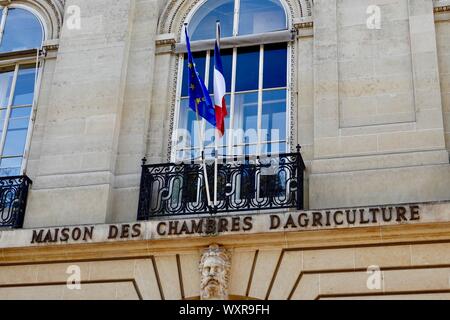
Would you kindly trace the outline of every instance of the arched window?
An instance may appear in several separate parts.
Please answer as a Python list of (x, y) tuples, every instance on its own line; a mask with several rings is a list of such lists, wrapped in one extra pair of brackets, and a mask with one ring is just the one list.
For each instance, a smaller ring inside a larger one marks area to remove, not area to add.
[[(196, 42), (211, 42), (215, 37), (215, 28), (216, 20), (220, 20), (222, 29), (222, 37), (232, 39), (234, 43), (221, 50), (227, 89), (226, 98), (229, 114), (226, 120), (226, 136), (220, 140), (219, 157), (271, 155), (287, 152), (288, 143), (288, 106), (289, 96), (288, 53), (290, 46), (288, 41), (278, 39), (270, 35), (283, 30), (288, 34), (287, 16), (284, 8), (279, 0), (207, 0), (199, 7), (188, 21), (193, 48), (196, 48)], [(178, 102), (178, 134), (174, 157), (177, 161), (197, 159), (201, 158), (201, 151), (196, 114), (188, 108), (188, 100), (186, 53), (181, 56)], [(193, 54), (197, 69), (212, 94), (213, 83), (214, 53), (212, 45), (206, 51), (201, 49)], [(208, 158), (213, 155), (215, 147), (214, 129), (203, 120), (202, 125), (205, 132), (205, 153)], [(190, 132), (190, 139), (182, 139), (180, 132)], [(248, 36), (256, 35), (250, 42)]]
[(37, 67), (36, 58), (38, 51), (42, 46), (44, 35), (43, 27), (40, 21), (32, 12), (21, 6), (11, 6), (1, 8), (3, 12), (0, 28), (0, 176), (14, 176), (23, 174), (23, 159), (29, 135), (30, 121), (32, 113), (37, 75)]
[(43, 29), (40, 21), (34, 14), (27, 10), (20, 8), (11, 8), (5, 7), (3, 10), (3, 15), (1, 25), (4, 27), (0, 30), (1, 32), (0, 53), (20, 51), (31, 49), (36, 49), (41, 48), (43, 40)]

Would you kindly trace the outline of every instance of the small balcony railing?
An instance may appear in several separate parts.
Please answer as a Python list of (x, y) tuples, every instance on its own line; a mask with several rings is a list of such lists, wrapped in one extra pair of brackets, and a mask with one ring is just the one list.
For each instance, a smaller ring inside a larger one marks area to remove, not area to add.
[(0, 177), (0, 228), (22, 228), (23, 226), (29, 188), (32, 182), (27, 176), (19, 176), (15, 177)]
[[(138, 216), (138, 220), (146, 220), (163, 217), (226, 213), (294, 208), (299, 210), (303, 210), (303, 185), (305, 165), (298, 146), (298, 153), (282, 154), (275, 157), (259, 157), (252, 159), (248, 157), (239, 160), (235, 158), (233, 161), (219, 160), (217, 172), (217, 196), (215, 205), (208, 203), (203, 164), (192, 162), (191, 163), (146, 165), (146, 159), (143, 160)], [(215, 198), (215, 163), (210, 161), (207, 165), (207, 171), (211, 200)]]

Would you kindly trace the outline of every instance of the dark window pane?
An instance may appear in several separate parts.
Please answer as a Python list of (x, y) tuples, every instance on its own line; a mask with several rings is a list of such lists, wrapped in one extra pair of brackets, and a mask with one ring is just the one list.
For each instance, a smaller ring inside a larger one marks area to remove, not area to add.
[(199, 181), (200, 175), (199, 174), (200, 166), (196, 165), (186, 165), (183, 180), (183, 193), (182, 191), (183, 202), (188, 203), (193, 203), (197, 202), (198, 197), (198, 193)]
[(240, 179), (241, 177), (240, 192), (240, 199), (251, 199), (255, 198), (256, 194), (256, 188), (255, 184), (256, 180), (256, 168), (254, 165), (246, 164), (247, 165), (242, 165), (242, 169)]
[[(205, 77), (206, 57), (206, 52), (196, 52), (198, 53), (193, 53), (194, 62), (196, 66), (197, 72), (200, 74), (200, 78), (204, 81)], [(183, 97), (187, 97), (188, 95), (188, 74), (189, 76), (187, 64), (188, 62), (187, 55), (186, 53), (184, 57), (183, 74), (182, 92), (181, 96)]]
[(272, 175), (267, 175), (261, 174), (260, 181), (260, 197), (263, 198), (284, 197), (286, 193), (286, 179), (284, 171), (280, 171), (278, 174)]
[(216, 35), (216, 21), (220, 19), (221, 25), (222, 37), (231, 37), (233, 33), (234, 9), (234, 0), (217, 0), (215, 1), (208, 1), (200, 7), (200, 8), (194, 15), (189, 24), (189, 30), (191, 33), (191, 40), (193, 41), (211, 39), (215, 39)]
[(27, 105), (31, 105), (33, 103), (35, 80), (35, 70), (36, 72), (35, 66), (27, 66), (20, 68), (16, 84), (14, 93), (13, 106)]
[(285, 11), (279, 0), (240, 0), (240, 12), (239, 31), (239, 35), (243, 35), (263, 33), (273, 31), (283, 30), (287, 29), (287, 24)]
[(272, 88), (287, 87), (287, 44), (276, 44), (274, 45), (265, 45), (264, 62), (264, 82), (263, 86), (266, 90), (266, 88)]
[(7, 52), (41, 48), (43, 39), (43, 33), (41, 24), (37, 18), (30, 12), (26, 10), (15, 8), (8, 9), (8, 13), (4, 33), (0, 48), (0, 52)]
[[(233, 49), (228, 49), (226, 50), (221, 50), (222, 62), (225, 80), (226, 82), (226, 92), (231, 92), (232, 74)], [(209, 79), (209, 83), (210, 93), (214, 94), (213, 90), (214, 68), (214, 51), (211, 51), (211, 59)]]
[(260, 47), (250, 47), (248, 48), (239, 48), (238, 51), (237, 64), (236, 87), (236, 91), (240, 91), (257, 90), (259, 83), (259, 71)]
[(14, 75), (14, 67), (9, 67), (5, 68), (1, 68), (0, 71), (0, 107), (4, 108), (5, 106), (6, 108), (9, 102), (10, 92)]

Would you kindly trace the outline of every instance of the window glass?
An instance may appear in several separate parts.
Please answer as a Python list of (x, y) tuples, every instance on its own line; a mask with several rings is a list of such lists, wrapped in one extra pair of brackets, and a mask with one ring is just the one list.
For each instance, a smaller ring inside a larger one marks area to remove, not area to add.
[(28, 130), (29, 118), (31, 112), (31, 108), (15, 108), (17, 109), (12, 109), (7, 131), (5, 145), (3, 152), (3, 156), (15, 156), (22, 155), (24, 151), (26, 140)]
[[(233, 148), (234, 155), (251, 154), (256, 154), (256, 145), (258, 141), (258, 135), (257, 131), (258, 125), (258, 92), (253, 93), (237, 94), (235, 99), (235, 115), (234, 119), (233, 142), (234, 147)], [(245, 144), (245, 148), (241, 147)]]
[(31, 105), (33, 101), (35, 81), (35, 73), (36, 71), (35, 66), (25, 66), (20, 68), (15, 88), (13, 102), (13, 106)]
[(239, 35), (243, 35), (256, 34), (287, 29), (287, 23), (284, 8), (278, 0), (240, 0)]
[[(237, 156), (285, 153), (287, 149), (287, 125), (288, 43), (279, 44), (265, 44), (221, 50), (225, 79), (226, 83), (228, 115), (225, 119), (225, 136), (220, 139), (218, 155), (230, 157)], [(279, 0), (242, 0), (238, 1), (226, 0), (209, 0), (204, 2), (191, 19), (190, 26), (191, 40), (215, 39), (215, 22), (220, 19), (222, 26), (222, 37), (233, 36), (233, 16), (239, 24), (234, 28), (238, 35), (256, 34), (287, 29), (287, 19), (284, 8)], [(179, 128), (187, 131), (189, 137), (175, 147), (177, 160), (200, 159), (201, 155), (197, 119), (194, 111), (190, 110), (188, 106), (187, 70), (186, 55), (185, 55), (179, 122)], [(209, 76), (205, 83), (213, 95), (214, 63), (214, 49), (199, 53), (193, 53), (201, 79), (205, 79), (205, 65), (208, 64)], [(215, 155), (215, 128), (201, 119), (201, 127), (205, 129), (203, 145), (205, 149), (205, 155), (208, 159)], [(260, 57), (261, 49), (265, 54)]]
[(277, 90), (275, 91), (268, 91), (263, 93), (262, 125), (264, 133), (262, 136), (263, 141), (286, 141), (286, 90)]
[(7, 107), (9, 102), (10, 92), (14, 75), (14, 67), (9, 67), (2, 70), (0, 72), (0, 107), (2, 108)]
[(180, 111), (179, 128), (184, 130), (179, 132), (180, 137), (179, 135), (178, 139), (179, 143), (178, 148), (189, 149), (196, 146), (200, 146), (198, 135), (198, 129), (197, 118), (196, 114), (189, 106), (189, 98), (184, 98), (181, 102)]
[(231, 37), (233, 34), (234, 10), (235, 5), (234, 0), (218, 0), (214, 1), (206, 1), (195, 14), (191, 20), (189, 27), (192, 41), (211, 39), (215, 39), (216, 35), (215, 25), (217, 20), (220, 20), (222, 37)]
[(279, 88), (286, 87), (287, 83), (287, 44), (275, 44), (273, 45), (265, 45), (264, 56), (264, 77), (263, 88)]
[(11, 158), (5, 158), (1, 159), (0, 168), (0, 176), (16, 176), (20, 175), (21, 168), (22, 162), (22, 157), (15, 157)]
[(250, 47), (246, 48), (239, 48), (237, 60), (236, 91), (242, 91), (257, 90), (259, 86), (259, 67), (260, 51), (260, 47)]
[(16, 8), (9, 8), (5, 25), (4, 33), (0, 47), (0, 53), (41, 48), (43, 39), (43, 32), (41, 24), (36, 16), (27, 10)]

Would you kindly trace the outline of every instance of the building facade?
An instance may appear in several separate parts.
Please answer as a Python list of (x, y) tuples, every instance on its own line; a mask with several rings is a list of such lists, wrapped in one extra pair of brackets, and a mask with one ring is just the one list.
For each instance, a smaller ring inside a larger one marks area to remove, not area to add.
[[(0, 204), (0, 299), (342, 299), (405, 299), (450, 298), (450, 0), (0, 0), (3, 15), (0, 26)], [(188, 25), (196, 69), (208, 88), (213, 88), (215, 20), (222, 22), (221, 44), (228, 111), (225, 136), (219, 142), (210, 126), (189, 109), (187, 59), (184, 26)], [(203, 169), (202, 152), (209, 166)]]

